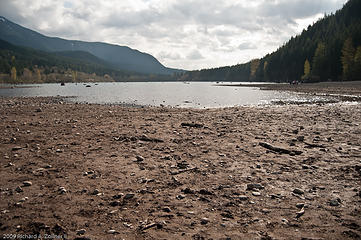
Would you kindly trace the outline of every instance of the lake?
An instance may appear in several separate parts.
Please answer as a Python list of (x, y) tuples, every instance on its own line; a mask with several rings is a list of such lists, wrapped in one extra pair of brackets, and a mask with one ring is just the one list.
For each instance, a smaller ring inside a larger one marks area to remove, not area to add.
[[(230, 107), (235, 106), (272, 104), (272, 102), (284, 101), (303, 102), (322, 101), (323, 97), (310, 96), (287, 92), (283, 92), (264, 90), (254, 87), (244, 87), (222, 86), (216, 83), (208, 82), (192, 82), (188, 83), (178, 82), (119, 82), (115, 83), (66, 83), (64, 87), (59, 84), (29, 84), (19, 85), (15, 88), (0, 88), (0, 96), (16, 97), (49, 96), (73, 97), (68, 101), (107, 104), (116, 104), (139, 105), (183, 107), (200, 108)], [(5, 87), (10, 85), (1, 85)]]

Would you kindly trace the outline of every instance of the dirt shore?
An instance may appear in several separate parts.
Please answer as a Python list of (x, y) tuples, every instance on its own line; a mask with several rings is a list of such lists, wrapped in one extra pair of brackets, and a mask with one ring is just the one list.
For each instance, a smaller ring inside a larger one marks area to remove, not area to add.
[(130, 108), (119, 106), (68, 103), (56, 98), (0, 98), (0, 173), (0, 235), (14, 239), (35, 234), (68, 239), (297, 239), (361, 239), (361, 104), (296, 105), (257, 107), (244, 107), (202, 110), (166, 108)]
[(264, 90), (289, 91), (293, 92), (304, 93), (313, 95), (328, 96), (336, 97), (341, 101), (354, 101), (361, 102), (361, 81), (352, 81), (348, 82), (325, 82), (313, 83), (291, 84), (271, 84), (267, 83), (263, 84), (238, 84), (224, 85), (227, 86), (252, 87), (256, 87), (260, 88)]

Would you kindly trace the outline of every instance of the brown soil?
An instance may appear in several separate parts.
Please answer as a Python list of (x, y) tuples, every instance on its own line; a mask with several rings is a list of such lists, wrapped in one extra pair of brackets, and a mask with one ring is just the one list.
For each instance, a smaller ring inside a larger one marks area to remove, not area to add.
[(0, 98), (0, 177), (0, 234), (5, 237), (17, 235), (15, 239), (33, 234), (71, 239), (361, 239), (361, 105), (348, 105), (344, 104), (322, 105), (247, 107), (202, 110), (162, 108), (131, 108), (112, 106), (66, 103), (57, 98)]

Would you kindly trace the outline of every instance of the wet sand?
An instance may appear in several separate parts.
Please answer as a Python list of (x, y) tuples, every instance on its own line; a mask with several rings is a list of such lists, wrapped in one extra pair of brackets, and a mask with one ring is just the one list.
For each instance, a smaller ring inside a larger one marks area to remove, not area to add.
[(44, 234), (71, 239), (361, 239), (361, 104), (338, 104), (295, 105), (256, 107), (244, 107), (200, 110), (152, 107), (144, 108), (130, 108), (119, 106), (68, 103), (58, 98), (0, 98), (0, 173), (0, 233), (3, 237), (7, 234)]

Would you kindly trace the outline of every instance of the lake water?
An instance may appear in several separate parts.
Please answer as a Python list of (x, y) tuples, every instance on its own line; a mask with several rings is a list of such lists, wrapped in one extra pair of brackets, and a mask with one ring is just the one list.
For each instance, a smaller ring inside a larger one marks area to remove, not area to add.
[(295, 94), (295, 93), (272, 91), (265, 91), (255, 87), (242, 87), (220, 86), (215, 83), (205, 82), (192, 82), (188, 83), (178, 82), (122, 82), (120, 83), (66, 83), (64, 87), (59, 84), (37, 84), (19, 85), (15, 88), (0, 88), (0, 96), (11, 96), (15, 97), (24, 96), (53, 96), (72, 97), (68, 101), (108, 104), (121, 104), (158, 106), (162, 105), (176, 107), (206, 108), (269, 104), (279, 101), (302, 101), (322, 101), (322, 98), (313, 96)]

